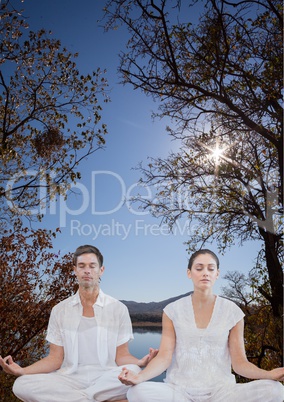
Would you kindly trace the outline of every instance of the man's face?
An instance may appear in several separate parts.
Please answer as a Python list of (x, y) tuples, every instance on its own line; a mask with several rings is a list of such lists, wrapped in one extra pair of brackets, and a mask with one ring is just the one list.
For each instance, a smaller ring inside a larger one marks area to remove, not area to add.
[(98, 259), (96, 255), (92, 253), (81, 254), (77, 259), (77, 263), (74, 267), (74, 271), (78, 281), (80, 287), (85, 288), (92, 288), (97, 287), (99, 283), (99, 279), (103, 273), (104, 269), (104, 266), (100, 267)]

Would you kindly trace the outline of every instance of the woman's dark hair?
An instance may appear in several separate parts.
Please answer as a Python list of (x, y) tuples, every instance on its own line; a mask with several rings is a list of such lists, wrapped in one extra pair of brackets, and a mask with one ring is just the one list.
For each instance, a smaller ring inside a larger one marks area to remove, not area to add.
[(191, 270), (193, 264), (196, 257), (197, 257), (202, 254), (210, 254), (215, 260), (217, 265), (217, 269), (219, 269), (219, 260), (216, 254), (210, 250), (208, 249), (202, 249), (198, 250), (192, 254), (188, 262), (188, 267), (187, 269)]
[(80, 255), (88, 253), (92, 253), (96, 255), (97, 256), (100, 267), (103, 265), (103, 256), (99, 250), (99, 249), (91, 245), (82, 245), (84, 246), (79, 246), (76, 250), (73, 255), (73, 263), (76, 267), (77, 263), (77, 259)]

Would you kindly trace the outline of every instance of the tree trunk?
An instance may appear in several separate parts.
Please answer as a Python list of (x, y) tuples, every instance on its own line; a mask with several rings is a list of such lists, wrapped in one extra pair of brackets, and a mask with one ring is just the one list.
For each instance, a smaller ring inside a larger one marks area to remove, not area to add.
[(271, 287), (271, 296), (269, 300), (271, 304), (274, 316), (278, 317), (282, 316), (283, 308), (283, 273), (282, 269), (277, 252), (277, 245), (279, 245), (279, 236), (272, 233), (267, 232), (260, 228), (259, 228), (261, 236), (263, 237), (265, 246), (265, 255), (267, 270), (268, 270), (269, 280)]

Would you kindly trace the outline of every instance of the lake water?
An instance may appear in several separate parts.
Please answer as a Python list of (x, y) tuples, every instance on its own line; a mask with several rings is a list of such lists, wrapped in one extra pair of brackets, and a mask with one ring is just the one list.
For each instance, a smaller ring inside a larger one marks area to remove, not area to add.
[[(134, 328), (134, 340), (129, 343), (129, 349), (132, 354), (137, 357), (140, 358), (146, 355), (149, 351), (150, 347), (158, 349), (160, 344), (161, 334), (161, 328), (155, 328), (150, 330), (143, 328)], [(162, 381), (165, 377), (165, 372), (159, 376), (151, 380), (153, 381)]]

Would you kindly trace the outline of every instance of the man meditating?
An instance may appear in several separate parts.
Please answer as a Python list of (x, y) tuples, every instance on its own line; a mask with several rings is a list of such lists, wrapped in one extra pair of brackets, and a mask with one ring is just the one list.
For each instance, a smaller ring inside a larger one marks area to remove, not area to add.
[(40, 360), (27, 367), (22, 367), (13, 361), (12, 356), (0, 357), (0, 364), (5, 372), (17, 376), (13, 389), (14, 394), (21, 400), (25, 402), (73, 402), (100, 401), (125, 401), (128, 386), (123, 384), (117, 379), (123, 365), (137, 373), (154, 357), (158, 350), (150, 349), (149, 354), (139, 359), (130, 354), (127, 343), (133, 338), (132, 327), (127, 307), (119, 301), (103, 293), (100, 289), (100, 279), (104, 272), (103, 257), (100, 251), (94, 246), (86, 245), (77, 248), (74, 254), (74, 272), (77, 278), (79, 288), (76, 294), (57, 304), (52, 310), (49, 321), (46, 339), (50, 343), (48, 355)]

